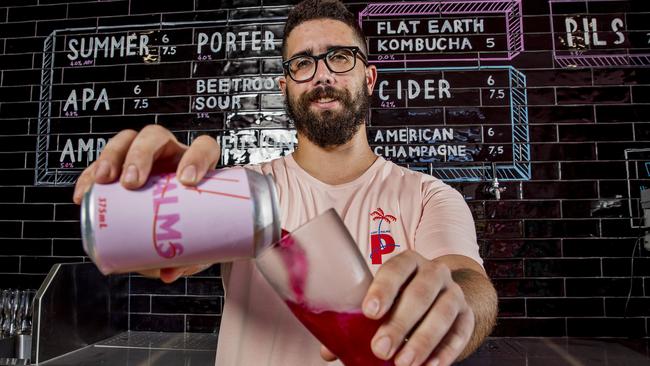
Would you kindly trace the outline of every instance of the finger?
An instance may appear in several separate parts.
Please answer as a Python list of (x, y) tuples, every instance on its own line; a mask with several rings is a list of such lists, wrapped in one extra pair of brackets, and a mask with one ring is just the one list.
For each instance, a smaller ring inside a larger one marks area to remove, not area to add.
[(406, 338), (428, 313), (442, 288), (445, 280), (451, 281), (451, 275), (449, 269), (445, 266), (437, 266), (429, 264), (419, 267), (415, 276), (404, 288), (392, 310), (390, 317), (378, 330), (372, 341), (373, 351), (379, 358), (389, 359)]
[(204, 176), (208, 171), (215, 168), (220, 158), (220, 145), (215, 139), (207, 135), (202, 135), (195, 139), (191, 145), (183, 155), (177, 169), (177, 175), (182, 183), (186, 185), (196, 185)]
[(185, 145), (178, 142), (175, 137), (169, 130), (157, 125), (149, 125), (142, 129), (133, 141), (127, 153), (123, 164), (123, 168), (121, 180), (124, 186), (131, 189), (139, 188), (145, 183), (151, 172), (154, 161), (158, 159), (169, 160), (179, 159), (182, 154), (186, 149)]
[(160, 269), (160, 278), (163, 282), (168, 284), (174, 282), (183, 275), (184, 272), (184, 268), (178, 267), (180, 268), (164, 268)]
[(434, 351), (429, 360), (427, 361), (429, 365), (440, 365), (438, 366), (451, 365), (457, 359), (464, 350), (470, 340), (474, 330), (475, 324), (474, 314), (468, 306), (466, 311), (461, 312), (450, 330)]
[(94, 182), (103, 183), (108, 183), (116, 180), (127, 150), (137, 134), (135, 130), (123, 130), (109, 140), (98, 159), (85, 169), (79, 177), (77, 181), (73, 195), (73, 202), (80, 204), (84, 193), (87, 191)]
[(94, 177), (96, 182), (101, 183), (110, 183), (114, 181), (118, 178), (123, 163), (129, 149), (129, 148), (137, 136), (137, 132), (133, 130), (123, 130), (109, 140), (95, 163)]
[[(445, 336), (451, 332), (455, 332), (452, 328), (460, 313), (465, 309), (469, 308), (466, 303), (461, 289), (458, 285), (452, 284), (441, 293), (431, 309), (414, 332), (410, 336), (408, 341), (396, 356), (395, 360), (397, 366), (409, 365), (413, 364), (420, 365), (430, 356), (432, 351), (436, 348)], [(469, 329), (470, 334), (473, 329)]]
[(210, 267), (212, 264), (198, 264), (198, 265), (170, 268), (163, 268), (159, 270), (159, 275), (161, 280), (166, 283), (170, 283), (175, 281), (179, 278), (183, 276), (190, 276), (200, 272)]
[(416, 270), (418, 265), (417, 254), (411, 251), (407, 251), (392, 258), (381, 266), (377, 272), (368, 290), (363, 302), (363, 312), (368, 318), (375, 319), (381, 318), (391, 307), (400, 289), (408, 280)]
[(80, 175), (77, 180), (74, 191), (73, 196), (73, 202), (80, 205), (84, 194), (90, 187), (94, 182), (94, 172), (96, 167), (94, 163), (93, 163), (85, 169)]
[(138, 271), (138, 273), (145, 277), (149, 278), (153, 278), (156, 279), (160, 278), (160, 269), (153, 269), (149, 270), (146, 270)]
[(337, 356), (335, 355), (328, 349), (323, 345), (321, 345), (320, 352), (321, 358), (326, 361), (329, 362), (331, 362), (337, 359)]

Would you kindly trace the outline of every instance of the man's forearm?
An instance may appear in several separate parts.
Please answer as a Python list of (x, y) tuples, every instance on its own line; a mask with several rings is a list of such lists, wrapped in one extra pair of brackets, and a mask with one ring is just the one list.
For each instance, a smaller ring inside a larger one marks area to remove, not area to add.
[(484, 340), (491, 332), (496, 322), (496, 318), (498, 311), (498, 301), (496, 292), (491, 282), (483, 275), (471, 269), (459, 269), (452, 272), (452, 277), (457, 284), (462, 288), (467, 302), (474, 312), (475, 320), (475, 328), (473, 334), (464, 350), (458, 358), (458, 360), (462, 360), (470, 355), (481, 345)]

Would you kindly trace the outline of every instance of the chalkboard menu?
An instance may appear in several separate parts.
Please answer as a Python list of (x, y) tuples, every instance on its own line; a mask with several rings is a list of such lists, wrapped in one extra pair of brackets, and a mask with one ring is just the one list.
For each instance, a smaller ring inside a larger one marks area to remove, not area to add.
[(200, 22), (119, 26), (96, 29), (68, 29), (55, 32), (45, 40), (37, 160), (37, 182), (49, 184), (69, 184), (75, 181), (77, 175), (95, 159), (107, 142), (119, 129), (156, 123), (171, 129), (183, 143), (189, 143), (200, 133), (211, 133), (220, 138), (223, 150), (222, 162), (226, 165), (264, 161), (292, 150), (295, 140), (295, 132), (286, 129), (291, 126), (283, 110), (283, 99), (276, 80), (282, 74), (280, 51), (284, 17), (238, 20), (226, 19), (210, 23)]
[[(367, 139), (373, 152), (407, 168), (440, 177), (464, 197), (473, 216), (484, 266), (498, 291), (500, 310), (495, 336), (614, 337), (648, 338), (650, 328), (647, 263), (650, 252), (643, 245), (647, 227), (640, 196), (650, 188), (650, 0), (447, 0), (367, 1), (343, 0), (367, 37), (368, 59), (379, 70), (367, 122)], [(285, 20), (295, 0), (0, 0), (0, 238), (1, 288), (38, 288), (54, 263), (82, 261), (85, 255), (80, 242), (79, 207), (71, 202), (74, 181), (118, 131), (156, 124), (169, 128), (182, 143), (189, 143), (205, 133), (221, 142), (221, 166), (261, 162), (291, 153), (299, 143), (277, 82), (283, 73), (280, 54)], [(129, 320), (131, 330), (216, 333), (220, 327), (223, 299), (218, 265), (206, 272), (165, 285), (136, 275), (131, 277)]]
[[(296, 142), (295, 132), (284, 110), (284, 99), (276, 82), (282, 74), (280, 49), (286, 9), (260, 17), (243, 17), (230, 11), (214, 21), (142, 24), (54, 30), (44, 43), (43, 64), (36, 159), (37, 184), (69, 185), (97, 157), (109, 138), (122, 128), (156, 123), (171, 129), (183, 143), (190, 143), (197, 135), (208, 133), (219, 139), (222, 147), (222, 165), (262, 162), (292, 152)], [(480, 181), (496, 177), (502, 180), (530, 180), (531, 162), (526, 74), (512, 64), (525, 49), (521, 0), (490, 0), (486, 1), (449, 1), (370, 3), (358, 13), (359, 24), (368, 37), (369, 60), (380, 69), (368, 122), (368, 140), (376, 154), (401, 164), (452, 181)], [(549, 4), (554, 61), (559, 68), (637, 67), (650, 64), (650, 35), (645, 31), (642, 18), (619, 13), (626, 2), (611, 0), (551, 0)]]

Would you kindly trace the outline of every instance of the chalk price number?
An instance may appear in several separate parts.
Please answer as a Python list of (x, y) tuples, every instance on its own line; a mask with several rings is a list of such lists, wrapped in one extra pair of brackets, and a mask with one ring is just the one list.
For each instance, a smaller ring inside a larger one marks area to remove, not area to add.
[[(163, 55), (175, 55), (176, 53), (176, 46), (162, 46)], [(168, 44), (169, 42), (169, 38), (167, 34), (164, 34), (162, 38), (162, 42), (165, 44)]]
[[(505, 90), (503, 89), (490, 88), (489, 91), (489, 98), (492, 99), (504, 99), (505, 97)], [(489, 75), (488, 79), (487, 80), (487, 85), (489, 86), (493, 86), (495, 85), (495, 81), (493, 77), (493, 75)]]
[(133, 100), (134, 104), (134, 109), (144, 109), (148, 108), (149, 105), (148, 98), (143, 98), (141, 99), (135, 99)]
[(502, 155), (504, 152), (504, 146), (488, 146), (488, 150), (489, 154), (493, 156), (498, 155)]
[[(133, 100), (134, 105), (134, 109), (144, 109), (148, 108), (149, 104), (148, 98), (138, 98)], [(136, 86), (135, 84), (133, 91), (135, 95), (137, 95), (141, 94), (142, 90), (139, 84), (137, 84)]]

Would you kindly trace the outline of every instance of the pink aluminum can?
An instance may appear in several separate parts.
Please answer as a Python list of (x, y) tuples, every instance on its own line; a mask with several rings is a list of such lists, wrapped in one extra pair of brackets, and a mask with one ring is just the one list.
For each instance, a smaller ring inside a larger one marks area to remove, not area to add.
[(211, 172), (195, 187), (186, 187), (178, 181), (175, 174), (153, 175), (142, 188), (137, 190), (127, 190), (118, 182), (110, 184), (94, 184), (84, 196), (81, 208), (81, 225), (83, 245), (86, 252), (103, 274), (120, 273), (160, 268), (231, 261), (240, 258), (253, 258), (266, 247), (279, 240), (281, 235), (278, 200), (274, 182), (270, 175), (263, 175), (246, 168), (229, 168)]

